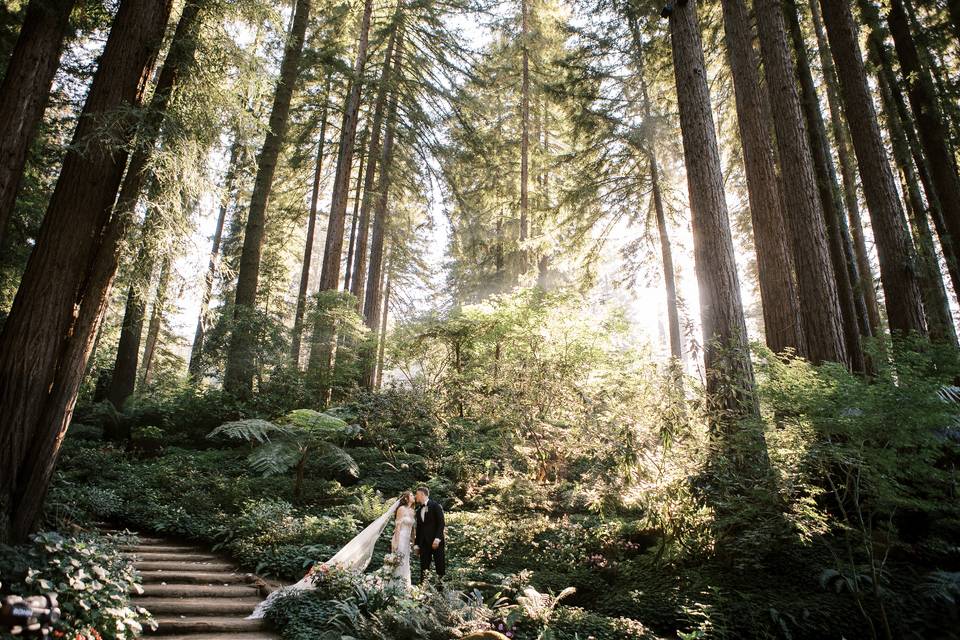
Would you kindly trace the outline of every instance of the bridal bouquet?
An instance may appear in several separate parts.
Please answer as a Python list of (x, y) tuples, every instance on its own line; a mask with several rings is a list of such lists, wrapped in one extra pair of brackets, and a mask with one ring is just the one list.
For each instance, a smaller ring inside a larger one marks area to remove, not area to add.
[(386, 568), (392, 569), (400, 564), (400, 559), (397, 554), (393, 553), (389, 553), (384, 556), (383, 565)]

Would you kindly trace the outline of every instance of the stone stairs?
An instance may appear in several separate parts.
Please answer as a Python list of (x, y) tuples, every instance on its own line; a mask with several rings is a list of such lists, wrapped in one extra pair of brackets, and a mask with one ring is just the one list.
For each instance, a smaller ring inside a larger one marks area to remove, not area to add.
[(262, 599), (264, 584), (252, 574), (236, 572), (232, 564), (198, 546), (183, 544), (162, 538), (139, 536), (138, 544), (124, 548), (124, 554), (131, 558), (141, 577), (143, 594), (133, 596), (133, 604), (151, 611), (159, 627), (148, 635), (160, 636), (164, 640), (276, 640), (279, 636), (267, 630), (262, 620), (246, 620), (247, 616)]

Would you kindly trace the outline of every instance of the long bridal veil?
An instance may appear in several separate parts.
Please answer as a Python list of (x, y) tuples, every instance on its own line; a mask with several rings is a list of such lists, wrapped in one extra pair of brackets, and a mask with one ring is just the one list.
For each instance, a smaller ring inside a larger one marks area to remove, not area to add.
[[(321, 564), (323, 566), (361, 572), (365, 570), (371, 561), (375, 546), (387, 525), (395, 514), (400, 504), (399, 498), (387, 511), (351, 540), (332, 557)], [(248, 619), (256, 619), (263, 618), (270, 605), (278, 596), (297, 591), (309, 590), (314, 588), (314, 573), (312, 569), (305, 577), (295, 584), (284, 587), (273, 592), (263, 601), (258, 605)]]

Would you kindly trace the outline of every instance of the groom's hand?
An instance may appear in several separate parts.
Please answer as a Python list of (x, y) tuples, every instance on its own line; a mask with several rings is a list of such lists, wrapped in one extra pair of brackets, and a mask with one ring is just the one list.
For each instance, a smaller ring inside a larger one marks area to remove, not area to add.
[(440, 544), (440, 540), (438, 539), (434, 539), (432, 545), (432, 549), (437, 550)]
[(419, 546), (415, 545), (413, 548), (414, 552), (419, 556), (420, 554), (420, 550)]

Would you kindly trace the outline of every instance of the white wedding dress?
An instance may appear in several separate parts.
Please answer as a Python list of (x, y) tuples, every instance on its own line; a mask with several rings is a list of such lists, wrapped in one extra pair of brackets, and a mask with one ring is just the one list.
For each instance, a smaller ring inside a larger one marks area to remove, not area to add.
[[(273, 592), (263, 601), (259, 603), (248, 619), (259, 619), (264, 617), (269, 607), (276, 598), (292, 592), (314, 589), (315, 572), (325, 569), (335, 568), (362, 573), (370, 563), (376, 543), (400, 506), (400, 500), (396, 500), (389, 510), (368, 526), (327, 561), (313, 567), (299, 582), (279, 589)], [(401, 560), (395, 569), (395, 573), (400, 571), (406, 565), (406, 580), (408, 585), (410, 580), (409, 557), (410, 528), (407, 528), (406, 537), (407, 543), (406, 547), (407, 551), (406, 560)], [(398, 520), (395, 536), (403, 534), (403, 528)], [(410, 524), (412, 528), (413, 518)], [(395, 545), (395, 549), (401, 548)]]
[(388, 587), (409, 591), (411, 587), (411, 570), (410, 565), (412, 545), (412, 533), (416, 518), (414, 509), (404, 506), (398, 509), (395, 530), (392, 540), (392, 551), (396, 559), (387, 583)]

